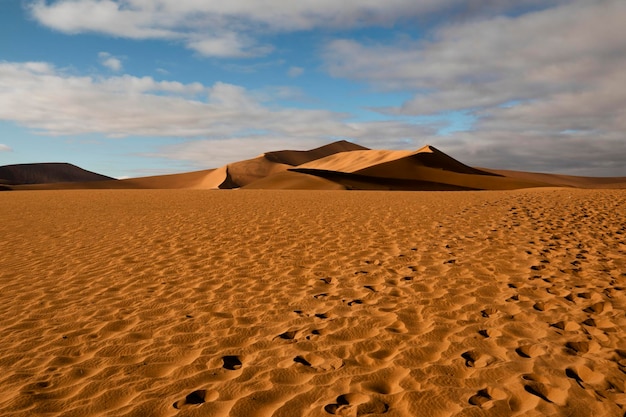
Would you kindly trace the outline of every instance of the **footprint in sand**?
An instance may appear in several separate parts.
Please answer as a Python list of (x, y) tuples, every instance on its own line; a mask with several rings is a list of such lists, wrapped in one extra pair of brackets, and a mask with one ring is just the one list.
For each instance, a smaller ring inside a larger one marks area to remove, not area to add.
[(324, 358), (320, 356), (311, 353), (306, 355), (299, 355), (294, 358), (293, 361), (294, 362), (318, 371), (325, 371), (336, 370), (343, 367), (344, 363), (342, 359), (336, 358)]
[(482, 354), (476, 351), (468, 351), (461, 354), (462, 358), (466, 360), (465, 364), (467, 367), (482, 368), (490, 365), (497, 360), (490, 355)]
[(543, 348), (539, 345), (535, 345), (530, 344), (526, 345), (522, 345), (515, 349), (515, 351), (520, 357), (525, 358), (533, 358), (538, 356), (544, 353)]
[(293, 360), (294, 362), (299, 363), (303, 365), (308, 367), (312, 367), (311, 363), (309, 363), (306, 359), (301, 356), (296, 356)]
[(187, 395), (183, 400), (179, 400), (172, 405), (176, 409), (180, 409), (195, 405), (198, 406), (206, 402), (216, 400), (219, 394), (215, 391), (200, 390), (196, 390)]
[(538, 302), (537, 302), (533, 305), (533, 309), (537, 310), (538, 311), (545, 311), (545, 303), (540, 301)]
[(561, 321), (550, 324), (550, 326), (564, 331), (574, 331), (579, 329), (580, 325), (577, 323), (573, 321)]
[(486, 329), (482, 329), (477, 332), (482, 336), (486, 338), (489, 338), (490, 336), (489, 331)]
[(324, 407), (324, 411), (329, 414), (343, 416), (354, 416), (356, 410), (356, 416), (362, 416), (376, 414), (385, 414), (389, 409), (389, 405), (377, 399), (371, 399), (367, 395), (356, 393), (340, 395), (337, 399), (335, 403), (328, 404)]
[(475, 395), (471, 396), (468, 400), (469, 404), (478, 406), (482, 407), (483, 405), (492, 400), (492, 398), (489, 394), (486, 388), (478, 391)]
[(494, 315), (498, 312), (498, 309), (497, 309), (493, 307), (489, 307), (481, 311), (482, 318), (483, 317), (488, 318)]
[(385, 285), (377, 285), (371, 284), (373, 285), (364, 285), (364, 288), (373, 292), (374, 293), (376, 293), (384, 289), (385, 287)]
[(550, 384), (546, 379), (534, 374), (527, 374), (522, 376), (525, 391), (533, 395), (538, 397), (547, 402), (563, 405), (567, 402), (567, 390), (558, 389)]
[(575, 354), (584, 354), (588, 352), (592, 346), (591, 346), (590, 342), (586, 341), (570, 341), (565, 344), (565, 347), (571, 352)]
[(601, 383), (604, 379), (604, 375), (601, 373), (595, 372), (589, 368), (583, 365), (578, 366), (570, 367), (566, 369), (566, 376), (575, 380), (581, 388), (585, 388), (583, 383), (587, 383), (592, 385)]
[(597, 325), (594, 319), (592, 318), (588, 318), (581, 323), (583, 324), (590, 327), (596, 327)]
[(222, 358), (223, 362), (223, 368), (229, 370), (236, 370), (241, 368), (242, 367), (242, 363), (238, 356), (231, 355), (227, 355)]
[(605, 308), (605, 303), (603, 302), (598, 302), (582, 310), (587, 313), (592, 314), (594, 313), (599, 314), (603, 312)]
[(275, 339), (278, 338), (285, 340), (293, 340), (296, 336), (298, 331), (297, 330), (293, 330), (291, 331), (287, 331), (276, 336)]

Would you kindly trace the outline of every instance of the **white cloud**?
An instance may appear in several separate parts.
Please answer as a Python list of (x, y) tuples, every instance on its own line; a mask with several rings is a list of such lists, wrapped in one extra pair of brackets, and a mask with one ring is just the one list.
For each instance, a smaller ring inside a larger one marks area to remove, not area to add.
[(12, 152), (13, 150), (12, 148), (7, 145), (3, 144), (0, 144), (0, 152)]
[(106, 52), (99, 52), (98, 56), (99, 58), (100, 64), (114, 72), (118, 72), (122, 70), (122, 63), (120, 59), (111, 55), (110, 53)]
[(323, 110), (280, 107), (274, 102), (297, 92), (287, 88), (276, 87), (252, 92), (240, 86), (220, 82), (207, 86), (197, 83), (185, 84), (173, 81), (157, 81), (150, 77), (136, 77), (128, 75), (101, 77), (71, 75), (45, 63), (16, 63), (0, 62), (0, 119), (14, 122), (47, 135), (81, 135), (95, 133), (117, 138), (132, 136), (181, 138), (181, 142), (147, 156), (189, 161), (199, 168), (217, 167), (226, 163), (257, 155), (268, 150), (289, 149), (310, 149), (335, 140), (346, 139), (379, 148), (416, 148), (422, 145), (420, 137), (434, 134), (433, 128), (399, 121), (346, 123), (349, 115)]
[[(626, 158), (626, 90), (620, 86), (626, 85), (626, 39), (623, 35), (623, 23), (626, 19), (626, 3), (619, 0), (606, 0), (595, 2), (570, 1), (558, 7), (513, 17), (493, 17), (437, 28), (427, 40), (415, 41), (402, 40), (394, 44), (364, 44), (349, 40), (337, 40), (329, 43), (325, 52), (326, 67), (333, 76), (365, 81), (381, 89), (413, 92), (413, 97), (399, 107), (379, 109), (387, 114), (422, 115), (469, 108), (478, 119), (471, 132), (453, 134), (460, 148), (480, 150), (480, 155), (492, 155), (495, 161), (474, 160), (487, 166), (514, 164), (521, 169), (535, 161), (537, 170), (580, 170), (587, 165), (587, 173), (625, 175), (623, 162)], [(542, 149), (541, 155), (537, 155), (536, 149)]]
[(600, 2), (575, 2), (556, 8), (512, 18), (502, 17), (443, 27), (434, 32), (429, 41), (406, 41), (393, 45), (364, 45), (351, 40), (337, 40), (329, 44), (325, 55), (328, 69), (333, 76), (365, 80), (386, 89), (412, 90), (417, 93), (414, 99), (406, 103), (399, 111), (407, 113), (431, 113), (448, 110), (499, 105), (511, 100), (531, 99), (564, 91), (581, 91), (590, 84), (621, 70), (625, 61), (626, 37), (620, 35), (622, 23), (626, 16), (626, 3), (618, 0), (608, 0)]
[(36, 0), (29, 7), (32, 16), (43, 25), (70, 34), (93, 32), (118, 37), (137, 39), (163, 39), (179, 41), (199, 53), (207, 56), (226, 57), (256, 56), (270, 52), (273, 48), (260, 42), (258, 38), (269, 32), (276, 32), (309, 30), (321, 27), (342, 29), (354, 27), (375, 26), (391, 26), (395, 22), (433, 13), (444, 12), (461, 16), (491, 14), (511, 6), (520, 7), (539, 4), (544, 7), (560, 0), (494, 0), (483, 2), (460, 0), (370, 0), (348, 1), (324, 0), (274, 0), (270, 3), (254, 0), (205, 1), (199, 0), (54, 0), (50, 1)]
[[(181, 137), (181, 142), (154, 152), (150, 156), (188, 161), (199, 168), (215, 167), (271, 150), (286, 149), (310, 149), (335, 140), (348, 139), (372, 148), (415, 149), (429, 142), (466, 163), (482, 166), (597, 175), (625, 175), (623, 165), (626, 155), (624, 106), (620, 106), (620, 88), (626, 81), (623, 77), (606, 80), (606, 88), (614, 90), (616, 100), (604, 102), (593, 96), (582, 97), (592, 108), (605, 104), (606, 127), (587, 128), (596, 120), (593, 112), (585, 116), (585, 109), (565, 97), (553, 96), (554, 103), (549, 105), (539, 101), (506, 108), (484, 109), (474, 132), (456, 132), (452, 137), (438, 137), (436, 125), (415, 125), (390, 116), (386, 121), (348, 122), (349, 115), (323, 110), (312, 110), (277, 106), (271, 96), (281, 99), (281, 89), (249, 91), (240, 86), (219, 82), (209, 86), (198, 83), (185, 84), (174, 81), (157, 81), (150, 77), (119, 76), (91, 77), (66, 73), (47, 63), (18, 63), (0, 62), (0, 120), (11, 121), (48, 135), (80, 135), (94, 133), (117, 137)], [(543, 119), (537, 119), (536, 113), (543, 113)], [(574, 115), (571, 105), (580, 112)]]
[(304, 68), (295, 66), (293, 66), (289, 68), (287, 73), (289, 77), (295, 78), (298, 77), (304, 73)]
[(162, 147), (159, 152), (146, 155), (147, 156), (168, 159), (189, 161), (198, 167), (218, 167), (233, 162), (255, 157), (269, 151), (290, 149), (295, 150), (306, 150), (315, 148), (336, 140), (349, 140), (368, 147), (390, 149), (416, 149), (424, 145), (422, 138), (434, 134), (434, 131), (427, 126), (418, 126), (396, 121), (358, 123), (337, 128), (337, 132), (349, 133), (349, 136), (334, 135), (326, 132), (320, 135), (315, 131), (314, 127), (301, 127), (300, 131), (286, 135), (281, 132), (267, 132), (259, 131), (252, 135), (242, 135), (230, 138), (200, 139)]
[(425, 128), (401, 122), (392, 122), (382, 130), (377, 123), (345, 123), (346, 115), (324, 110), (288, 108), (263, 104), (273, 95), (279, 99), (294, 92), (289, 89), (278, 88), (265, 90), (257, 94), (239, 86), (218, 82), (209, 87), (196, 83), (185, 84), (173, 81), (157, 81), (150, 77), (136, 77), (128, 75), (95, 78), (64, 73), (50, 65), (39, 63), (3, 63), (0, 67), (0, 120), (9, 120), (50, 135), (71, 135), (98, 133), (114, 137), (135, 136), (151, 136), (193, 138), (200, 137), (221, 140), (250, 136), (250, 132), (262, 132), (266, 137), (287, 138), (298, 141), (307, 140), (320, 144), (328, 142), (329, 138), (340, 137), (366, 140), (375, 137), (392, 140), (402, 137), (417, 137)]

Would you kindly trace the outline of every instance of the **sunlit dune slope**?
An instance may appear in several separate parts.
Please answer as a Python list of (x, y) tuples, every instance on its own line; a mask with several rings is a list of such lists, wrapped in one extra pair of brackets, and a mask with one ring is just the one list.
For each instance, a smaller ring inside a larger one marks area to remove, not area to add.
[[(477, 168), (466, 165), (428, 144), (417, 150), (373, 150), (345, 141), (340, 141), (307, 151), (289, 150), (267, 152), (254, 158), (230, 163), (219, 168), (185, 173), (118, 180), (96, 174), (68, 164), (57, 164), (66, 175), (56, 176), (50, 174), (50, 164), (33, 164), (22, 168), (22, 182), (31, 177), (30, 183), (17, 183), (7, 167), (0, 167), (0, 190), (111, 189), (231, 189), (238, 188), (255, 189), (404, 190), (444, 191), (457, 190), (507, 190), (540, 187), (609, 188), (626, 188), (626, 177), (608, 178), (597, 178)], [(41, 183), (34, 183), (33, 177)]]

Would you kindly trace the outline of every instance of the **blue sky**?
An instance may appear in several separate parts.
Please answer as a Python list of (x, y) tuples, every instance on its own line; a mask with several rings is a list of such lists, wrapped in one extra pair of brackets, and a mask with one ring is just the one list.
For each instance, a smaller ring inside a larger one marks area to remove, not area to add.
[(626, 2), (619, 0), (578, 1), (556, 0), (406, 0), (341, 2), (326, 0), (232, 0), (226, 3), (204, 0), (0, 0), (0, 164), (61, 161), (120, 178), (206, 169), (280, 149), (308, 149), (341, 139), (381, 149), (414, 149), (429, 143), (463, 162), (477, 166), (582, 175), (626, 176), (626, 36), (621, 28), (626, 18)]

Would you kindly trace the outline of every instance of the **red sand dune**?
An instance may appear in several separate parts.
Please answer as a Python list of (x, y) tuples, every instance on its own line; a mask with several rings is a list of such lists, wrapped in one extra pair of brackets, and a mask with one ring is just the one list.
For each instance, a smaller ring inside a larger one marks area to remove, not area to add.
[[(255, 158), (231, 163), (217, 169), (122, 180), (115, 180), (86, 171), (68, 164), (56, 164), (65, 167), (65, 176), (57, 177), (50, 174), (48, 164), (32, 164), (20, 174), (25, 178), (38, 178), (30, 183), (12, 181), (7, 167), (0, 167), (0, 184), (6, 189), (212, 189), (248, 188), (253, 189), (310, 189), (421, 190), (504, 190), (539, 187), (613, 188), (626, 188), (626, 177), (596, 178), (478, 168), (470, 167), (429, 145), (423, 147), (416, 151), (373, 150), (345, 141), (341, 141), (307, 151), (290, 150), (267, 152)], [(94, 181), (94, 179), (106, 179), (106, 181)]]

